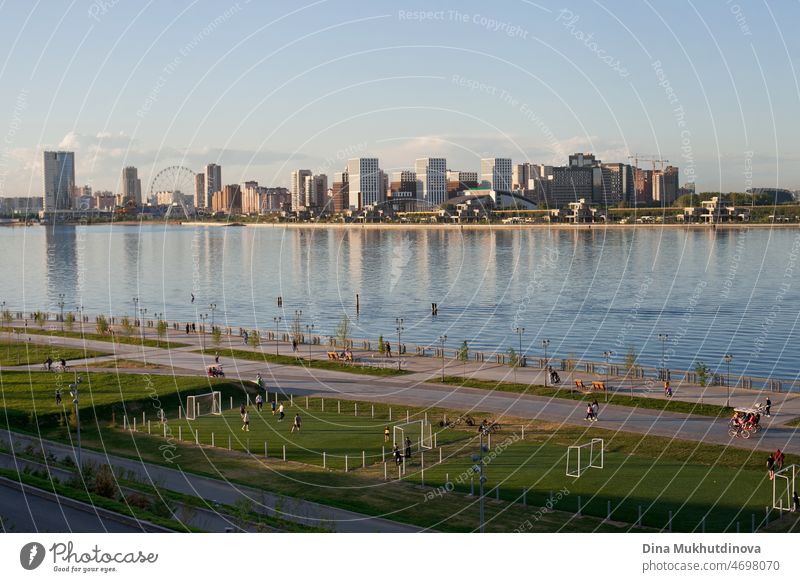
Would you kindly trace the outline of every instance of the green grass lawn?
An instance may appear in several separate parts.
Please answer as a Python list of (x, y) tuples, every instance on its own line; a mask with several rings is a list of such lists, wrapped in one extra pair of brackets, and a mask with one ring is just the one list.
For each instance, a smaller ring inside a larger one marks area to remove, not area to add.
[[(274, 491), (278, 493), (371, 514), (390, 515), (393, 519), (446, 531), (472, 531), (477, 525), (477, 499), (468, 496), (468, 471), (478, 447), (474, 427), (441, 428), (437, 425), (445, 412), (455, 418), (459, 411), (427, 410), (444, 462), (439, 465), (439, 449), (425, 452), (424, 486), (417, 446), (403, 482), (393, 481), (397, 470), (388, 455), (393, 441), (383, 442), (383, 427), (405, 420), (406, 407), (392, 406), (392, 422), (386, 405), (365, 402), (356, 403), (330, 398), (323, 399), (299, 397), (286, 403), (286, 418), (280, 423), (266, 405), (261, 415), (251, 405), (251, 431), (242, 432), (238, 408), (255, 387), (221, 379), (97, 373), (88, 373), (80, 387), (83, 446), (142, 459)], [(644, 527), (658, 529), (666, 527), (668, 511), (672, 511), (674, 531), (695, 531), (705, 515), (705, 531), (735, 531), (738, 520), (742, 531), (749, 531), (751, 513), (759, 524), (772, 497), (760, 452), (603, 430), (595, 427), (574, 427), (515, 419), (501, 419), (505, 428), (493, 437), (494, 451), (526, 423), (525, 438), (510, 445), (486, 466), (488, 496), (500, 484), (500, 501), (488, 501), (489, 531), (513, 531), (527, 520), (534, 524), (532, 531), (614, 531), (632, 529), (642, 505)], [(0, 392), (5, 410), (2, 422), (16, 429), (63, 441), (73, 434), (68, 406), (57, 407), (53, 400), (55, 374), (5, 372), (0, 375)], [(565, 475), (567, 445), (586, 442), (594, 436), (605, 438), (605, 469), (590, 469), (576, 480)], [(177, 419), (180, 400), (188, 394), (205, 393), (212, 389), (222, 391), (223, 414), (190, 421)], [(167, 442), (155, 416), (160, 405), (168, 415), (170, 436)], [(557, 501), (554, 512), (541, 512), (550, 492), (570, 491)], [(122, 431), (122, 415), (137, 419), (137, 432)], [(298, 411), (303, 420), (301, 433), (291, 433), (291, 420)], [(612, 519), (628, 524), (602, 523), (609, 500), (612, 505)], [(455, 492), (432, 496), (436, 487), (444, 487), (448, 478)], [(385, 482), (382, 455), (386, 445), (389, 482)], [(410, 419), (424, 418), (424, 411), (408, 407)], [(581, 495), (583, 519), (573, 516)], [(520, 503), (523, 489), (528, 490), (526, 507)], [(141, 414), (151, 421), (151, 436)], [(69, 373), (60, 380), (65, 384), (73, 380)], [(344, 471), (344, 455), (348, 456), (348, 472)], [(787, 455), (787, 465), (799, 460)], [(367, 467), (360, 467), (363, 450)], [(268, 447), (268, 458), (264, 458), (264, 441)], [(281, 460), (285, 445), (287, 462)], [(210, 447), (212, 432), (216, 447)]]
[(19, 327), (0, 327), (0, 331), (11, 333), (20, 333), (30, 335), (44, 335), (52, 337), (70, 338), (111, 342), (129, 345), (137, 345), (147, 347), (173, 348), (190, 346), (190, 344), (175, 342), (167, 338), (159, 339), (153, 337), (156, 333), (155, 329), (151, 329), (146, 334), (152, 337), (143, 337), (139, 334), (138, 330), (129, 336), (120, 333), (108, 334), (93, 333), (89, 330), (94, 328), (89, 324), (85, 324), (83, 333), (78, 329), (78, 324), (75, 324), (74, 329), (65, 331), (46, 329), (39, 329), (29, 326), (23, 330)]
[(603, 400), (606, 395), (600, 392), (587, 394), (575, 391), (573, 386), (565, 385), (557, 388), (509, 382), (472, 379), (458, 376), (445, 376), (444, 380), (431, 378), (430, 382), (489, 390), (495, 390), (507, 392), (561, 398), (581, 401), (599, 399), (614, 405), (668, 411), (714, 417), (731, 417), (734, 408), (717, 405), (682, 401), (675, 399), (665, 399), (636, 396), (632, 396), (621, 391), (607, 393), (607, 400)]
[(213, 356), (217, 354), (235, 359), (240, 359), (287, 365), (301, 366), (309, 368), (331, 370), (376, 376), (396, 376), (408, 374), (407, 370), (399, 370), (394, 366), (381, 367), (362, 365), (358, 362), (350, 363), (341, 363), (336, 361), (309, 359), (298, 356), (278, 355), (263, 351), (252, 351), (230, 348), (220, 348), (208, 347), (204, 350), (195, 350), (196, 353), (204, 353), (209, 356)]
[(0, 365), (5, 366), (41, 364), (50, 356), (56, 365), (62, 358), (67, 361), (107, 355), (103, 352), (58, 346), (7, 340), (0, 340)]

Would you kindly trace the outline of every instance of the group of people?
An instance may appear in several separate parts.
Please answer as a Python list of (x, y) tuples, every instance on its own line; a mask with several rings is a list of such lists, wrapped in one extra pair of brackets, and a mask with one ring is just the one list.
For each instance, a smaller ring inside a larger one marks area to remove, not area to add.
[[(410, 461), (412, 454), (412, 443), (410, 437), (406, 436), (404, 443), (404, 451), (401, 450), (397, 443), (394, 443), (392, 453), (396, 463), (398, 466), (402, 464), (404, 458)], [(386, 426), (384, 434), (387, 435), (388, 433), (388, 426)]]
[(593, 402), (587, 405), (586, 414), (585, 420), (596, 422), (598, 419), (599, 409), (599, 405), (596, 399)]
[(557, 371), (552, 368), (554, 367), (550, 366), (549, 365), (548, 370), (548, 371), (551, 383), (554, 384), (559, 384), (560, 382), (560, 377)]
[(735, 411), (732, 419), (734, 424), (739, 427), (749, 429), (757, 427), (759, 425), (761, 414), (756, 412), (741, 412)]
[[(775, 471), (780, 471), (783, 467), (785, 456), (783, 452), (779, 449), (776, 449), (775, 453), (771, 453), (767, 461), (767, 468), (770, 481), (774, 479)], [(797, 502), (795, 499), (795, 505), (797, 509)], [(795, 491), (795, 497), (797, 494)]]
[[(53, 365), (54, 360), (48, 356), (44, 363), (44, 366), (47, 371), (52, 371)], [(65, 371), (67, 368), (66, 360), (63, 358), (61, 358), (59, 363), (60, 365), (60, 371)]]
[(196, 324), (192, 322), (193, 323), (186, 323), (185, 326), (185, 331), (187, 335), (191, 333), (196, 333)]

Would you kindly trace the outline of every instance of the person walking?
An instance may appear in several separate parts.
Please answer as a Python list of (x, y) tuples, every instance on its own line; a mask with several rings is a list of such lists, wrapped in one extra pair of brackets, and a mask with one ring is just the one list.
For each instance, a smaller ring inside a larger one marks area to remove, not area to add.
[(767, 466), (769, 478), (772, 481), (774, 478), (775, 464), (775, 459), (774, 454), (771, 453), (767, 461)]
[(243, 424), (242, 429), (244, 431), (248, 431), (249, 433), (249, 426), (250, 422), (249, 413), (245, 411), (242, 417)]
[(189, 323), (186, 323), (185, 328), (185, 333), (188, 335), (190, 332), (190, 327)]
[(767, 397), (766, 402), (765, 410), (765, 414), (767, 417), (771, 417), (770, 410), (772, 403), (769, 397)]
[(246, 407), (244, 403), (243, 402), (240, 406), (240, 415), (243, 419), (246, 413)]
[(279, 418), (278, 420), (281, 421), (284, 419), (285, 415), (284, 406), (282, 402), (278, 408)]
[(390, 431), (388, 425), (386, 425), (384, 431), (384, 442), (388, 442), (389, 441)]
[(218, 364), (219, 364), (219, 354), (217, 353), (215, 353), (215, 363)]
[(301, 424), (301, 418), (299, 414), (296, 414), (294, 418), (292, 427), (290, 432), (293, 433), (296, 429), (299, 433), (300, 432)]
[(386, 356), (390, 358), (392, 357), (391, 346), (391, 345), (389, 342), (385, 342), (385, 348)]
[(776, 470), (780, 471), (783, 467), (784, 458), (784, 454), (780, 449), (776, 449), (775, 456), (775, 462)]
[(248, 332), (246, 331), (244, 331), (242, 335), (243, 339), (243, 344), (246, 345), (247, 345), (248, 341)]
[(401, 464), (402, 460), (402, 455), (397, 443), (394, 443), (393, 448), (392, 454), (393, 454), (395, 461), (398, 466)]
[(587, 406), (585, 420), (592, 421), (593, 419), (593, 407), (591, 403), (590, 402)]
[(794, 511), (796, 512), (800, 511), (800, 497), (798, 497), (798, 493), (796, 491), (794, 492), (793, 493), (793, 499)]
[(670, 382), (671, 381), (667, 380), (664, 383), (664, 393), (665, 397), (667, 397), (671, 396), (671, 391)]
[(263, 403), (263, 399), (262, 394), (258, 393), (255, 398), (256, 407), (258, 412), (262, 412)]
[(53, 361), (51, 357), (48, 357), (45, 362), (47, 371), (51, 371), (52, 369), (52, 363)]
[(599, 405), (597, 400), (595, 399), (591, 406), (592, 409), (593, 419), (595, 422), (598, 421), (599, 411)]
[(273, 400), (271, 403), (271, 411), (273, 416), (275, 415), (276, 411), (276, 402)]
[(55, 402), (57, 406), (62, 404), (62, 399), (60, 389), (57, 388), (55, 392)]
[(410, 437), (407, 436), (405, 440), (405, 458), (409, 460), (410, 462), (411, 456), (411, 449), (412, 445)]

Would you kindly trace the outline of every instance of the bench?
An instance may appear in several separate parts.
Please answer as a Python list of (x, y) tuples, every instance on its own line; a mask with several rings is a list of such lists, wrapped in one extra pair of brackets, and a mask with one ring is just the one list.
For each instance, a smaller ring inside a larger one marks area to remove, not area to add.
[(606, 391), (606, 386), (605, 382), (596, 381), (592, 381), (592, 389), (595, 390), (602, 391)]
[(328, 359), (331, 360), (339, 360), (339, 354), (336, 352), (327, 352)]
[(585, 388), (584, 384), (582, 380), (576, 379), (575, 382), (576, 388), (580, 390), (585, 390)]

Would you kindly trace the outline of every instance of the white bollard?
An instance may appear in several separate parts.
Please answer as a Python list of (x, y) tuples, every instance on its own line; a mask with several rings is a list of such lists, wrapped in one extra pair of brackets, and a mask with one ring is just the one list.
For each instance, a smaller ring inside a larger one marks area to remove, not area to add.
[(337, 401), (337, 414), (341, 414), (341, 408), (340, 401)]
[(348, 456), (346, 453), (345, 458), (345, 472), (348, 472), (349, 469), (348, 464)]
[(323, 452), (323, 469), (326, 469), (326, 452)]
[(374, 418), (374, 405), (372, 405), (371, 408), (371, 418)]
[(321, 411), (324, 412), (324, 398), (321, 398)]
[(137, 431), (136, 424), (136, 417), (134, 417), (133, 420), (133, 429), (131, 429), (135, 432)]
[(442, 450), (443, 449), (439, 448), (439, 462), (441, 465), (442, 461)]
[(146, 414), (144, 410), (142, 413), (142, 424), (143, 426), (146, 422)]
[(215, 434), (212, 430), (211, 442), (211, 446), (214, 447), (215, 447)]
[(199, 431), (195, 431), (195, 444), (198, 445), (199, 445)]
[(437, 447), (437, 434), (435, 431), (433, 434), (433, 446), (434, 448)]
[(182, 406), (179, 406), (179, 410), (178, 419), (181, 420), (182, 418)]
[(148, 434), (151, 434), (151, 422), (149, 419), (147, 422), (148, 432)]
[(523, 424), (521, 427), (521, 437), (523, 441), (525, 437), (525, 427)]
[(167, 425), (165, 422), (163, 425), (163, 437), (166, 438), (167, 438)]
[(386, 463), (385, 462), (385, 446), (383, 446), (382, 449), (382, 462)]
[(293, 406), (293, 394), (290, 394), (290, 406)]
[(384, 479), (385, 481), (388, 480), (388, 472), (387, 463), (385, 462), (383, 463), (384, 467)]
[(402, 471), (404, 475), (406, 472), (406, 458), (404, 454), (402, 461)]
[(365, 463), (365, 451), (362, 450), (362, 468), (365, 468), (366, 464)]
[(268, 448), (267, 443), (268, 442), (264, 441), (264, 457), (267, 458), (268, 458)]
[(305, 408), (308, 409), (309, 407), (309, 400), (307, 395), (305, 398)]
[(410, 422), (410, 417), (409, 412), (407, 409), (406, 419), (407, 423)]
[(230, 408), (232, 411), (233, 407), (233, 398), (231, 395), (230, 400)]
[(357, 416), (358, 414), (357, 407), (357, 403), (354, 403), (354, 416), (358, 417)]
[(179, 436), (178, 434), (179, 438), (178, 440), (180, 441), (184, 440), (182, 438), (182, 428), (180, 425), (178, 428)]
[(389, 408), (389, 421), (393, 420), (392, 419), (392, 410), (390, 406)]
[(232, 450), (232, 446), (231, 435), (228, 435), (228, 449), (229, 451)]
[(287, 446), (283, 445), (283, 461), (286, 461), (286, 447)]

